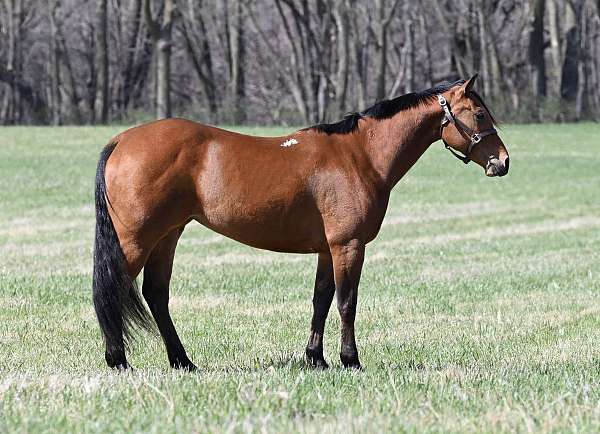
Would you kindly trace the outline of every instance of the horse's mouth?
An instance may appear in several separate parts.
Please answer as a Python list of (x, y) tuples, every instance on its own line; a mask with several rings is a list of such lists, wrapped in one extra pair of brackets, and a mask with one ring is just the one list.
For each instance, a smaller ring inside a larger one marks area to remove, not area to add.
[(504, 176), (508, 173), (509, 167), (509, 158), (507, 157), (503, 162), (498, 159), (494, 158), (489, 160), (486, 166), (486, 176), (491, 177), (496, 177), (496, 176), (500, 177)]

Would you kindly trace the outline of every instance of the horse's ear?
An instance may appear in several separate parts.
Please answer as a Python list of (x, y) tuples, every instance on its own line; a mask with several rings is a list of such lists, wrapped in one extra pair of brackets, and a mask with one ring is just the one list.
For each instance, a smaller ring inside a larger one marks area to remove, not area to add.
[(471, 91), (478, 76), (478, 73), (475, 73), (474, 75), (469, 78), (466, 82), (463, 87), (464, 89), (465, 95), (468, 95)]

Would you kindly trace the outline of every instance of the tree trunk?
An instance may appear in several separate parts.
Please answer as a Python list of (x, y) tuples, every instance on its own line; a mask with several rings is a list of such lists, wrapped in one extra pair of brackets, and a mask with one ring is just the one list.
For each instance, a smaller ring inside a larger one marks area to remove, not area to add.
[(162, 20), (160, 24), (153, 18), (150, 4), (150, 0), (144, 0), (144, 11), (145, 19), (155, 46), (156, 60), (156, 97), (155, 102), (157, 119), (169, 118), (172, 114), (170, 89), (171, 67), (170, 63), (172, 43), (172, 27), (174, 15), (175, 4), (174, 0), (164, 0), (164, 8)]
[(429, 16), (430, 11), (425, 9), (423, 4), (419, 1), (419, 20), (420, 28), (424, 42), (425, 55), (425, 66), (424, 64), (425, 71), (426, 87), (429, 88), (433, 85), (433, 77), (432, 52), (429, 31), (428, 14)]
[(576, 120), (582, 119), (583, 115), (589, 111), (590, 105), (590, 95), (592, 91), (589, 89), (590, 75), (591, 72), (589, 68), (587, 44), (589, 35), (589, 23), (587, 19), (587, 9), (584, 2), (580, 7), (578, 20), (577, 21), (578, 25), (580, 46), (579, 48), (580, 52), (578, 67), (578, 85), (576, 103)]
[(357, 79), (357, 91), (356, 102), (361, 109), (366, 107), (366, 101), (368, 93), (368, 87), (369, 77), (367, 65), (369, 64), (369, 50), (365, 48), (370, 45), (371, 39), (371, 22), (366, 23), (367, 31), (363, 31), (360, 25), (360, 17), (366, 17), (369, 21), (370, 17), (369, 14), (365, 13), (353, 3), (350, 9), (351, 17), (350, 23), (351, 25), (350, 39), (351, 37), (351, 46), (353, 47), (354, 59), (353, 69)]
[(81, 98), (80, 98), (77, 86), (77, 79), (75, 75), (74, 67), (71, 61), (71, 53), (66, 43), (66, 39), (62, 29), (65, 20), (61, 20), (56, 22), (57, 45), (60, 53), (60, 56), (67, 74), (69, 85), (69, 90), (68, 94), (72, 118), (75, 123), (81, 123), (82, 119), (81, 113), (79, 105)]
[(49, 108), (42, 96), (29, 83), (24, 80), (22, 76), (18, 76), (13, 72), (7, 70), (4, 66), (0, 64), (0, 81), (14, 86), (19, 95), (20, 100), (26, 103), (30, 107), (31, 113), (31, 118), (34, 123), (45, 123), (48, 121), (47, 116)]
[(403, 18), (404, 22), (405, 42), (406, 46), (405, 53), (406, 73), (405, 82), (405, 92), (414, 92), (416, 87), (415, 80), (415, 47), (414, 34), (415, 30), (414, 21), (409, 3), (405, 3), (405, 12)]
[(560, 40), (559, 14), (557, 8), (556, 0), (548, 0), (548, 5), (550, 43), (550, 47), (553, 69), (553, 80), (552, 93), (556, 96), (560, 95), (560, 81), (562, 65), (561, 47)]
[(566, 19), (568, 30), (566, 36), (566, 45), (562, 69), (560, 91), (561, 99), (571, 102), (575, 102), (577, 98), (577, 92), (579, 85), (579, 76), (580, 48), (581, 44), (578, 26), (580, 18), (577, 8), (568, 10)]
[[(275, 70), (279, 78), (290, 93), (303, 120), (308, 123), (310, 119), (309, 109), (305, 95), (304, 89), (301, 81), (298, 75), (298, 69), (300, 66), (298, 56), (297, 46), (293, 44), (289, 53), (290, 57), (291, 68), (289, 72), (284, 68), (276, 68)], [(266, 47), (265, 53), (269, 56), (271, 62), (279, 62), (280, 59), (277, 54), (277, 50), (266, 33), (263, 31), (254, 14), (249, 8), (249, 15), (254, 28), (260, 38)], [(290, 31), (287, 21), (283, 20), (285, 33), (289, 40), (291, 38)], [(279, 3), (276, 3), (277, 9), (281, 17), (281, 9)]]
[(230, 36), (231, 70), (231, 87), (234, 117), (233, 120), (235, 124), (242, 124), (246, 121), (245, 84), (245, 55), (246, 51), (245, 46), (245, 14), (242, 0), (235, 0), (234, 7), (234, 16), (235, 22), (231, 29)]
[(477, 8), (477, 15), (479, 31), (479, 41), (480, 47), (479, 52), (480, 68), (480, 72), (483, 84), (483, 93), (485, 97), (491, 96), (491, 81), (488, 57), (488, 49), (489, 51), (487, 32), (485, 19), (485, 12), (482, 4), (479, 4)]
[[(302, 100), (305, 107), (304, 115), (306, 122), (313, 123), (322, 122), (325, 110), (321, 104), (323, 101), (321, 92), (322, 80), (322, 73), (319, 69), (321, 59), (319, 59), (317, 37), (310, 27), (310, 17), (318, 16), (310, 11), (309, 4), (306, 0), (302, 2), (299, 9), (294, 2), (287, 0), (276, 0), (275, 5), (282, 22), (283, 30), (291, 47), (290, 54), (291, 68), (290, 72), (293, 76), (299, 93), (296, 97)], [(291, 14), (291, 20), (283, 9), (282, 4), (287, 6)]]
[(203, 15), (203, 2), (195, 0), (188, 0), (188, 14), (184, 18), (181, 28), (187, 51), (194, 70), (203, 88), (208, 105), (209, 111), (209, 118), (211, 122), (217, 122), (219, 119), (218, 91), (214, 74), (213, 59), (211, 48), (209, 44), (209, 37)]
[(156, 51), (157, 55), (156, 64), (156, 78), (157, 82), (156, 99), (156, 115), (157, 119), (167, 118), (171, 117), (172, 113), (170, 93), (170, 79), (171, 75), (170, 66), (171, 42), (162, 38), (156, 42)]
[(503, 68), (499, 60), (497, 45), (497, 39), (488, 26), (488, 31), (489, 39), (488, 37), (489, 57), (490, 73), (491, 91), (491, 95), (497, 97), (502, 97), (501, 86), (503, 79)]
[(385, 13), (385, 0), (376, 0), (376, 19), (380, 24), (376, 30), (375, 62), (376, 68), (376, 100), (382, 100), (385, 98), (385, 86), (387, 63), (387, 25), (384, 25)]
[(108, 48), (108, 40), (107, 29), (108, 25), (107, 10), (107, 0), (98, 0), (96, 11), (96, 33), (95, 31), (96, 41), (95, 45), (96, 51), (96, 70), (97, 74), (96, 85), (96, 112), (99, 116), (96, 120), (103, 124), (108, 123), (109, 105), (109, 71)]
[[(21, 75), (22, 63), (20, 47), (20, 43), (22, 18), (23, 13), (21, 0), (6, 0), (5, 5), (7, 11), (8, 39), (7, 69), (17, 77)], [(9, 90), (6, 96), (7, 103), (4, 115), (5, 123), (12, 124), (17, 124), (21, 121), (22, 111), (20, 94), (14, 81), (9, 84)]]
[(347, 111), (346, 106), (346, 101), (348, 84), (349, 66), (348, 20), (348, 6), (345, 0), (337, 1), (334, 7), (334, 15), (337, 31), (337, 67), (335, 93), (336, 103), (336, 116), (341, 117)]
[(533, 74), (533, 80), (534, 94), (538, 99), (547, 95), (546, 87), (546, 70), (544, 54), (545, 45), (544, 44), (544, 24), (545, 0), (532, 0), (533, 12), (533, 19), (529, 37), (529, 46), (528, 55)]
[(142, 0), (131, 0), (128, 19), (124, 21), (130, 23), (127, 29), (125, 45), (126, 43), (125, 61), (120, 73), (121, 78), (120, 83), (121, 87), (120, 92), (120, 105), (121, 117), (127, 112), (133, 91), (134, 81), (134, 70), (136, 59), (136, 55), (139, 51), (138, 45), (141, 23), (141, 14)]
[(86, 45), (88, 49), (84, 54), (85, 61), (88, 71), (88, 78), (86, 84), (86, 92), (85, 101), (89, 114), (89, 122), (94, 123), (96, 122), (96, 109), (95, 105), (97, 84), (96, 64), (95, 57), (95, 48), (96, 42), (94, 25), (90, 23), (87, 27), (87, 32), (83, 32), (81, 37), (89, 42)]
[(48, 10), (50, 26), (49, 57), (50, 87), (50, 104), (52, 125), (62, 125), (62, 101), (60, 88), (61, 84), (59, 58), (60, 54), (57, 41), (57, 33), (56, 14), (60, 5), (60, 0), (48, 0)]
[(591, 84), (590, 84), (593, 103), (593, 108), (594, 118), (596, 121), (600, 120), (600, 0), (597, 2), (597, 16), (591, 19), (595, 26), (594, 32), (590, 32), (590, 37), (589, 41), (590, 45), (589, 49), (590, 49), (589, 57), (591, 73)]

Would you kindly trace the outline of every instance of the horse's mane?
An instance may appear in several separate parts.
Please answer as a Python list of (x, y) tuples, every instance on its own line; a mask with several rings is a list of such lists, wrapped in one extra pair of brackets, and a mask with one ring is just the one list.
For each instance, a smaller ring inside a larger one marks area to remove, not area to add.
[(444, 83), (422, 91), (410, 93), (388, 100), (383, 100), (366, 109), (361, 112), (352, 112), (348, 114), (340, 121), (333, 123), (324, 123), (308, 127), (304, 130), (314, 130), (328, 134), (346, 134), (354, 132), (358, 126), (358, 121), (363, 118), (368, 117), (375, 119), (387, 119), (392, 117), (399, 112), (415, 107), (434, 98), (439, 94), (445, 92), (454, 87), (464, 84), (466, 80), (461, 80), (451, 83)]

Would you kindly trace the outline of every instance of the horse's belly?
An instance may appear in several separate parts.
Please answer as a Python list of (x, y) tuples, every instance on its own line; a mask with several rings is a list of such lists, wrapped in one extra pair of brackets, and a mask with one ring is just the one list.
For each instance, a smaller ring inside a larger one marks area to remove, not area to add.
[(197, 219), (201, 224), (221, 234), (244, 244), (257, 248), (281, 252), (298, 253), (312, 253), (326, 250), (327, 244), (322, 227), (319, 222), (309, 217), (304, 220), (286, 217), (280, 215), (242, 214), (229, 213), (225, 214), (216, 214), (209, 211)]
[(200, 202), (201, 207), (196, 218), (200, 223), (217, 232), (242, 243), (258, 248), (283, 252), (309, 253), (323, 251), (327, 246), (321, 217), (315, 206), (311, 204), (311, 199), (304, 195), (271, 190), (253, 194), (253, 190), (237, 189), (229, 189), (227, 191), (204, 194)]

